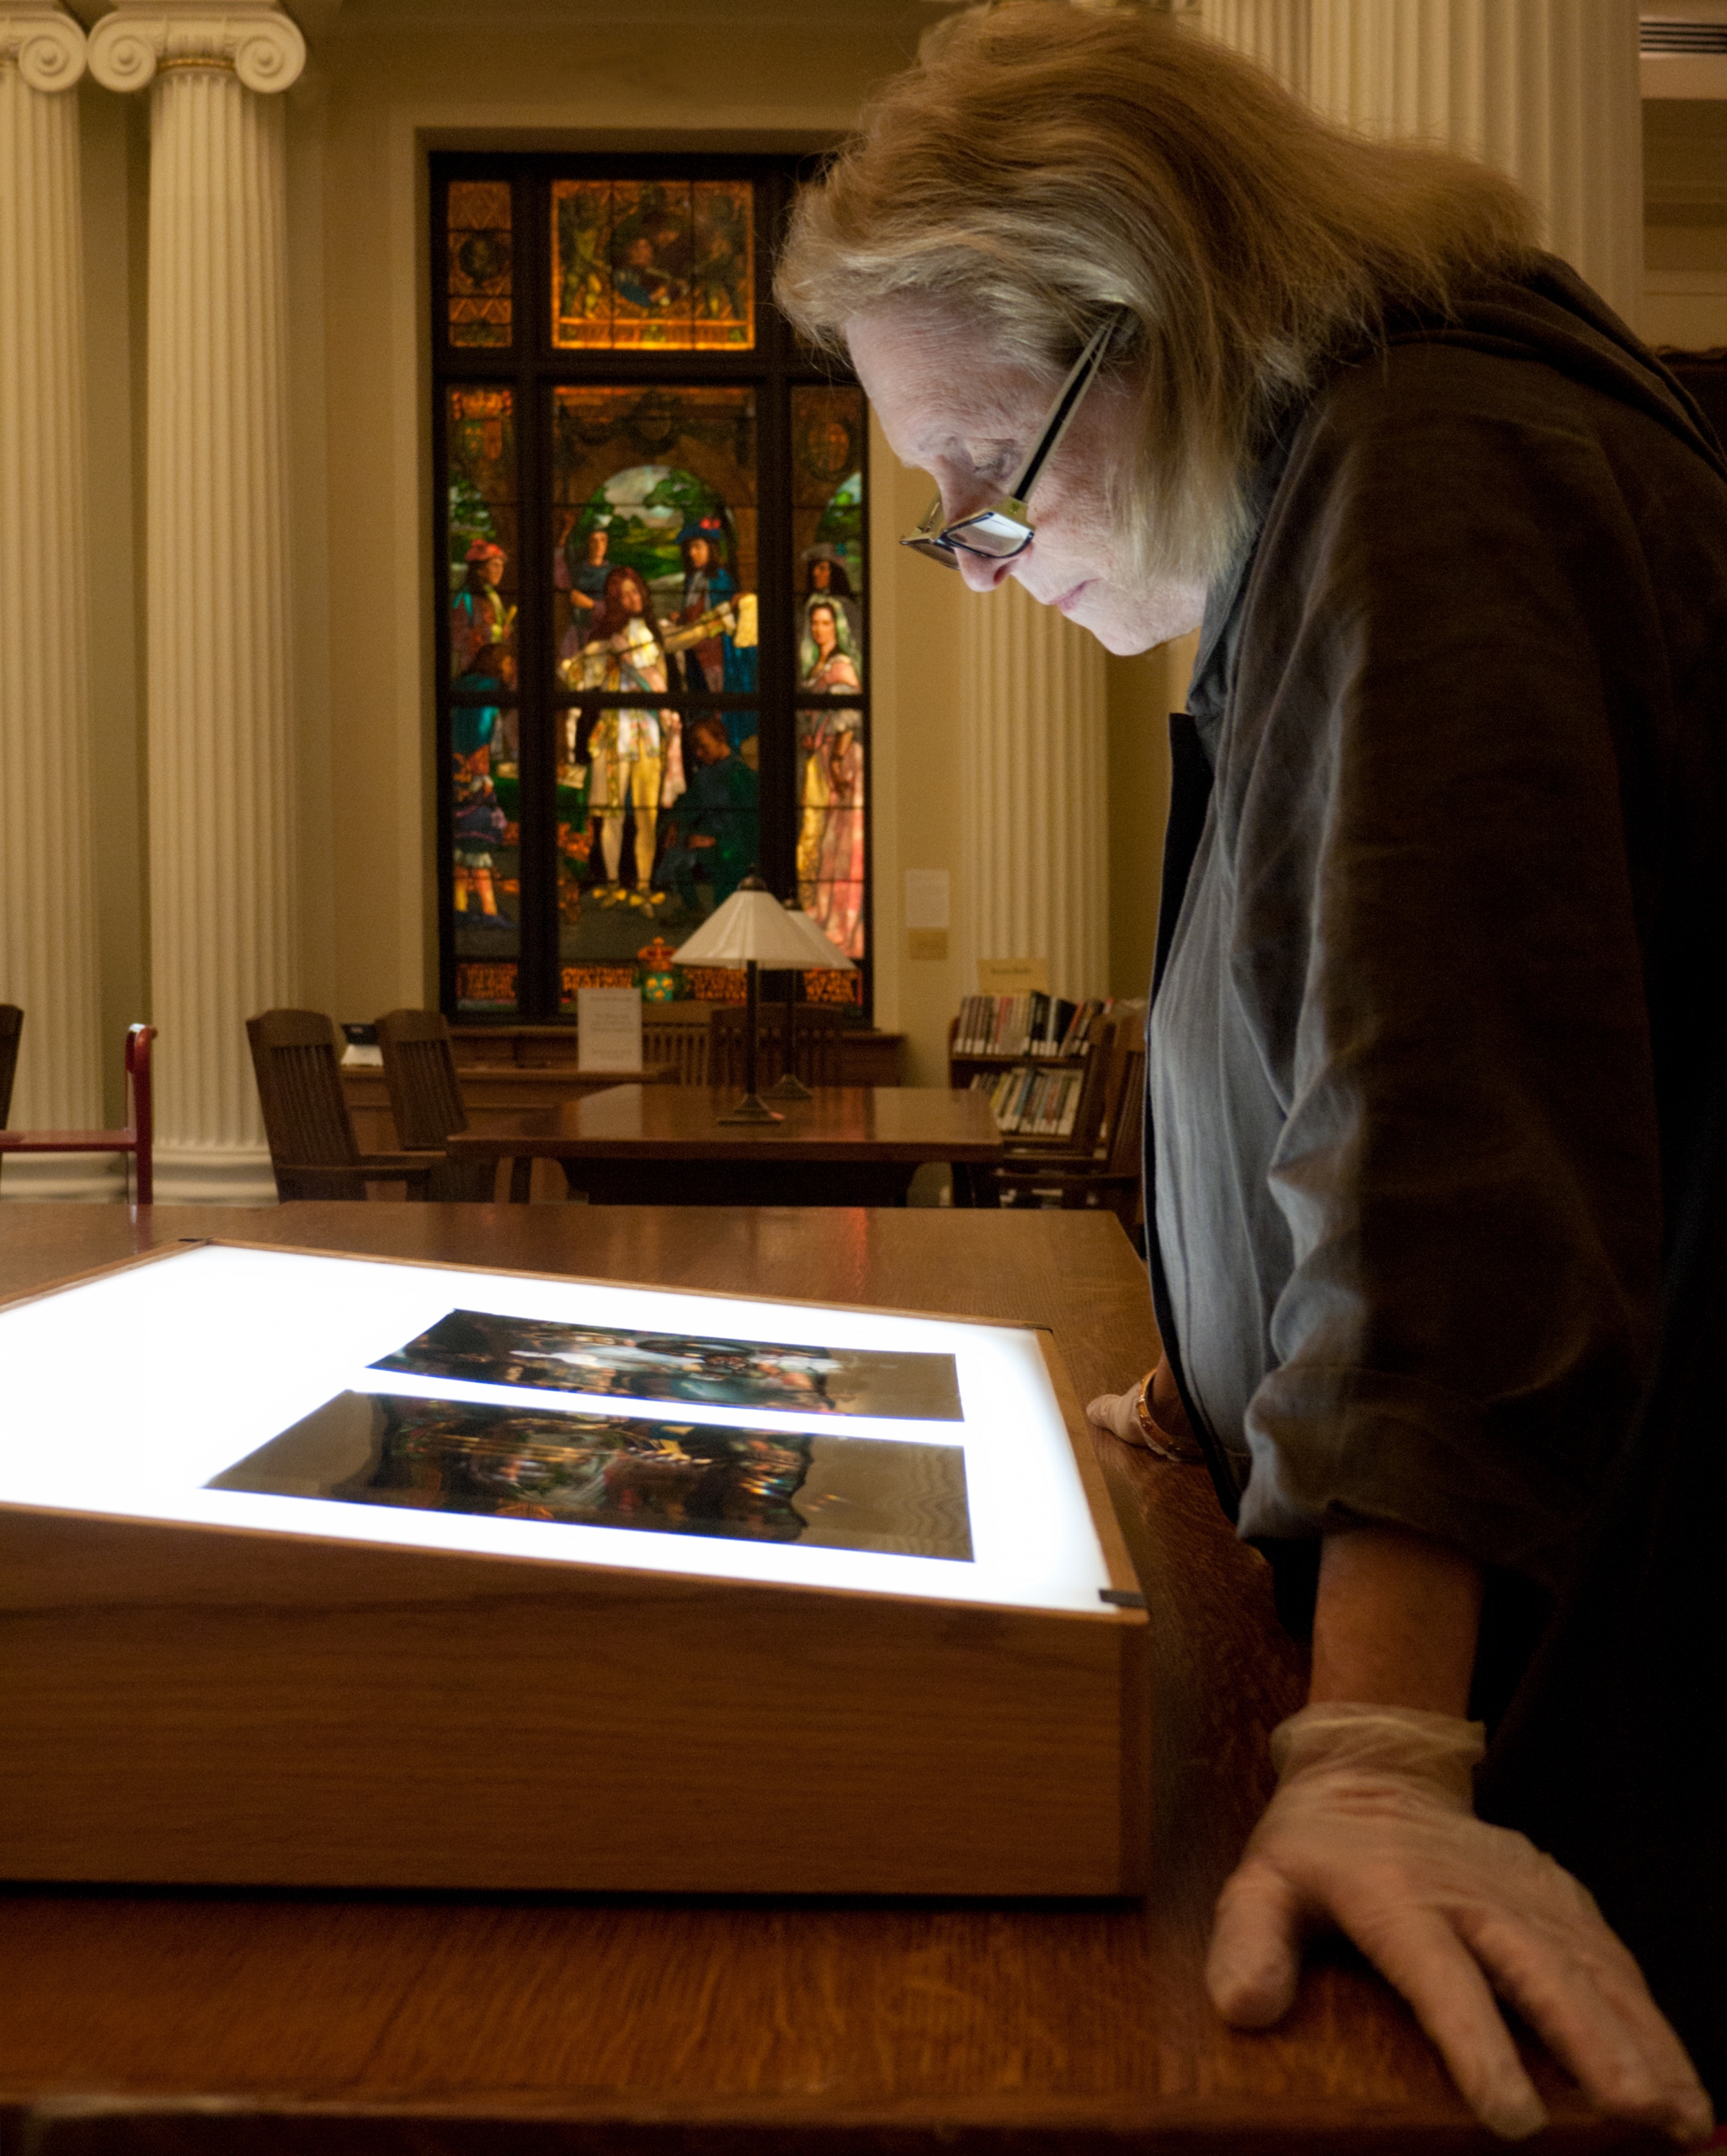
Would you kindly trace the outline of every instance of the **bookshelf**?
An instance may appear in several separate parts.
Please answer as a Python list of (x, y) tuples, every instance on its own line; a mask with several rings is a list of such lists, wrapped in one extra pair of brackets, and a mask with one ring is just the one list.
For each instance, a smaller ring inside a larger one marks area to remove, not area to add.
[(1110, 1007), (1107, 999), (1091, 999), (1079, 1004), (1045, 995), (989, 997), (967, 996), (949, 1027), (949, 1074), (951, 1087), (988, 1089), (1003, 1134), (1022, 1145), (1061, 1146), (1072, 1144), (1085, 1091), (1084, 1081), (1099, 1022)]

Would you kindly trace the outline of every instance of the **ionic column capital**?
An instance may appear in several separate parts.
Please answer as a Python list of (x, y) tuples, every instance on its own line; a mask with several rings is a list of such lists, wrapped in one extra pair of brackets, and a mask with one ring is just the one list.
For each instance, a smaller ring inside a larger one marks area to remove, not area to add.
[(15, 63), (24, 83), (37, 92), (53, 93), (73, 88), (85, 72), (87, 40), (81, 26), (51, 0), (21, 0), (21, 3), (0, 7), (0, 66)]
[(122, 0), (120, 8), (98, 22), (89, 36), (89, 66), (97, 81), (111, 91), (127, 92), (144, 88), (161, 70), (199, 67), (232, 71), (246, 89), (262, 93), (285, 92), (299, 78), (307, 58), (304, 39), (295, 22), (269, 0), (182, 0), (164, 8), (143, 0)]

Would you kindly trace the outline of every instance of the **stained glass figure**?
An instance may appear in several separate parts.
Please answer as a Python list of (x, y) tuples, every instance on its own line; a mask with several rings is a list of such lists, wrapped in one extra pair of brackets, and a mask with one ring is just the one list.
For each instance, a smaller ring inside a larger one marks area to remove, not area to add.
[(561, 955), (572, 964), (621, 961), (639, 948), (642, 916), (668, 923), (676, 943), (756, 864), (759, 846), (756, 712), (744, 707), (691, 715), (682, 702), (689, 696), (754, 695), (757, 686), (755, 392), (733, 387), (559, 387), (553, 390), (553, 628), (557, 683), (572, 701), (557, 718)]
[(552, 344), (565, 350), (751, 350), (755, 344), (754, 291), (754, 188), (748, 180), (564, 180), (552, 183)]
[[(601, 904), (621, 902), (626, 895), (621, 877), (626, 811), (631, 814), (635, 873), (630, 895), (650, 910), (664, 899), (651, 889), (658, 810), (674, 803), (685, 789), (680, 712), (674, 708), (652, 709), (632, 706), (602, 709), (586, 731), (587, 809), (598, 824), (605, 878), (596, 892)], [(569, 686), (664, 694), (668, 689), (668, 660), (663, 630), (648, 585), (638, 568), (621, 564), (609, 572), (602, 595), (586, 622), (589, 638), (563, 670)]]
[(515, 453), (513, 393), (507, 387), (461, 386), (448, 391), (447, 431), (450, 677), (458, 680), (482, 647), (493, 643), (514, 648), (515, 579), (512, 563), (515, 537)]
[(700, 917), (728, 899), (760, 861), (759, 780), (756, 770), (733, 748), (727, 713), (698, 712), (685, 723), (686, 788), (666, 821), (664, 850), (654, 872), (655, 889), (669, 899), (680, 918)]
[(802, 386), (791, 392), (794, 479), (793, 535), (801, 574), (799, 610), (797, 619), (798, 677), (805, 687), (820, 686), (810, 679), (825, 657), (812, 634), (812, 612), (820, 604), (830, 606), (834, 625), (834, 648), (848, 662), (853, 680), (825, 686), (861, 687), (863, 678), (864, 512), (862, 462), (866, 419), (862, 392), (854, 387)]
[(506, 180), (452, 181), (448, 187), (446, 207), (448, 339), (454, 347), (507, 349), (513, 342), (513, 270), (511, 188)]
[(853, 707), (831, 706), (802, 708), (797, 716), (799, 822), (796, 862), (800, 904), (840, 949), (855, 960), (865, 957), (866, 822), (866, 755), (861, 712)]
[(450, 825), (458, 1006), (465, 1011), (509, 1011), (515, 1003), (515, 963), (520, 953), (520, 769), (513, 563), (517, 514), (513, 392), (507, 387), (466, 384), (450, 388), (445, 415), (448, 472), (450, 707)]

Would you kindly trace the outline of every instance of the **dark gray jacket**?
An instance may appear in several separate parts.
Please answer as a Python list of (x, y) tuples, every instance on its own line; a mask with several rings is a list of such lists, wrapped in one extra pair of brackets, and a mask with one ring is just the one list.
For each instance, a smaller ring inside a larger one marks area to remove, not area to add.
[(1698, 1396), (1702, 1332), (1727, 1330), (1718, 1287), (1694, 1291), (1685, 1354), (1664, 1363), (1666, 1407), (1644, 1408), (1676, 1225), (1703, 1189), (1706, 1085), (1727, 999), (1727, 469), (1683, 390), (1560, 264), (1527, 280), (1485, 289), (1451, 322), (1404, 323), (1376, 356), (1338, 370), (1289, 424), (1257, 475), (1258, 531), (1208, 611), (1188, 713), (1174, 722), (1176, 769), (1149, 1065), (1151, 1252), (1159, 1322), (1224, 1502), (1278, 1566), (1282, 1604), (1298, 1625), (1309, 1606), (1317, 1536), (1359, 1520), (1405, 1524), (1470, 1551), (1490, 1568), (1478, 1702), (1501, 1729), (1483, 1785), (1488, 1811), (1528, 1827), (1594, 1885), (1718, 2079), (1723, 2068), (1722, 1834), (1673, 1806), (1719, 1781), (1708, 1767), (1727, 1692), (1719, 1534), (1727, 1434), (1719, 1396)]

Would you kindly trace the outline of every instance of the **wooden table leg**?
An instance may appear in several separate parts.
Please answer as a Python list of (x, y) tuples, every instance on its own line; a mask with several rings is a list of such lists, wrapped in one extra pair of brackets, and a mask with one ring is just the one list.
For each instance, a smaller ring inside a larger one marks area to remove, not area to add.
[(510, 1166), (509, 1202), (513, 1204), (526, 1204), (530, 1202), (533, 1162), (531, 1156), (518, 1156), (512, 1159)]

